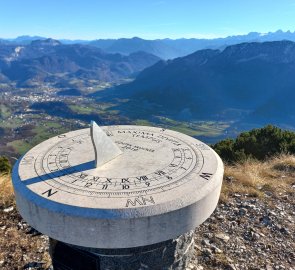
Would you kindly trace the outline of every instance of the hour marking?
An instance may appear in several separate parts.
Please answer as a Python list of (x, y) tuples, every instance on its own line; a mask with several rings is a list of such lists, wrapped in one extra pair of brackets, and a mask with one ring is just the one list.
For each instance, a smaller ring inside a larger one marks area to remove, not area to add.
[(163, 171), (159, 171), (155, 172), (155, 174), (161, 176), (167, 174)]
[(122, 187), (122, 189), (129, 189), (131, 187), (129, 185), (125, 184), (123, 184)]
[(141, 180), (145, 181), (149, 179), (148, 178), (147, 176), (140, 176), (135, 178), (139, 179), (137, 180), (143, 181)]
[(89, 187), (92, 186), (92, 183), (87, 183), (86, 182), (85, 187)]
[(209, 180), (213, 174), (209, 173), (203, 173), (205, 172), (201, 173), (200, 177), (201, 177), (206, 180)]

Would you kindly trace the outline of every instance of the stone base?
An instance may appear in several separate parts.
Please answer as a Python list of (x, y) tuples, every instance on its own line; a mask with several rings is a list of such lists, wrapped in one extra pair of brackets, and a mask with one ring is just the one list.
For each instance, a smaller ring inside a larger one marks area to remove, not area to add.
[(147, 246), (124, 249), (99, 249), (80, 247), (67, 244), (51, 239), (50, 240), (50, 251), (53, 263), (54, 270), (185, 270), (193, 256), (194, 245), (193, 232), (189, 232), (175, 239)]

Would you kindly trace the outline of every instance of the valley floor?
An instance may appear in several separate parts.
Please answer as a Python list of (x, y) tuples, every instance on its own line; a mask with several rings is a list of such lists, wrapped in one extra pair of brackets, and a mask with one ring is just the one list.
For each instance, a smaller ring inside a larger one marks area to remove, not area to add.
[[(295, 259), (295, 157), (285, 155), (266, 162), (249, 161), (235, 166), (226, 166), (222, 195), (218, 206), (210, 218), (195, 231), (195, 258), (192, 262), (189, 269), (194, 270), (226, 269), (231, 270), (256, 270), (260, 269), (273, 270), (279, 269), (294, 270)], [(39, 234), (22, 220), (15, 207), (9, 176), (1, 176), (0, 181), (0, 269), (6, 270), (19, 269), (29, 269), (34, 270), (50, 269), (50, 261), (48, 253), (48, 238)]]

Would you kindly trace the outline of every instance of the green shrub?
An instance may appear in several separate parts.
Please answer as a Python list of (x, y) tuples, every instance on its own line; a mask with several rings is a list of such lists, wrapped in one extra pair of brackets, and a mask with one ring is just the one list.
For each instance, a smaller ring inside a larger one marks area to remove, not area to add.
[(226, 139), (219, 142), (213, 145), (213, 149), (219, 154), (224, 161), (231, 163), (246, 160), (244, 159), (252, 158), (260, 160), (263, 160), (269, 157), (282, 153), (286, 153), (295, 154), (295, 133), (290, 131), (283, 130), (277, 127), (270, 125), (259, 129), (254, 129), (250, 131), (241, 133), (235, 140), (231, 139)]
[(11, 164), (8, 158), (3, 156), (0, 156), (0, 174), (6, 174), (11, 172)]

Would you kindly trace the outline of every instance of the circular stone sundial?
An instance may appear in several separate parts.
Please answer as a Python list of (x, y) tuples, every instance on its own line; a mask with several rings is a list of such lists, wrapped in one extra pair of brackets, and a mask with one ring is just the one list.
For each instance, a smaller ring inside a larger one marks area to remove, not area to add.
[(191, 137), (171, 130), (141, 126), (108, 126), (100, 128), (93, 122), (91, 128), (79, 130), (60, 135), (43, 142), (32, 149), (19, 160), (14, 169), (13, 180), (18, 208), (21, 214), (31, 226), (54, 239), (70, 244), (94, 248), (127, 248), (150, 245), (175, 238), (193, 229), (209, 217), (216, 207), (219, 197), (222, 182), (223, 166), (219, 157), (210, 147)]

